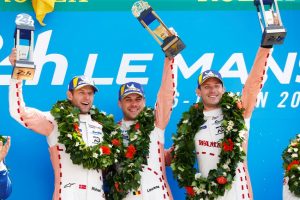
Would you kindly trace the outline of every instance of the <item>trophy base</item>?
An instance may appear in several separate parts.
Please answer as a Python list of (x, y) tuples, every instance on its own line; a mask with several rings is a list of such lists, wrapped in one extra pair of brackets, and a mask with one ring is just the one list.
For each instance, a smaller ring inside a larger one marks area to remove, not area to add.
[(32, 80), (34, 78), (35, 68), (34, 62), (30, 61), (16, 61), (15, 68), (14, 66), (13, 72), (11, 77), (14, 79), (21, 80)]
[(167, 57), (172, 58), (176, 56), (179, 53), (185, 48), (185, 44), (182, 41), (178, 36), (171, 36), (165, 39), (163, 44), (161, 45), (162, 49)]
[(284, 27), (280, 26), (268, 26), (270, 27), (266, 27), (263, 33), (262, 39), (262, 43), (261, 41), (262, 46), (265, 46), (277, 44), (282, 44), (284, 41), (286, 34), (286, 29)]

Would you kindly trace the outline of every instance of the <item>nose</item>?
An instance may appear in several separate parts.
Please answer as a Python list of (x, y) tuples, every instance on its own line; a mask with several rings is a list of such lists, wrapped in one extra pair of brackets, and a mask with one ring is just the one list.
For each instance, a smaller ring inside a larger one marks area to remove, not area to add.
[(90, 99), (90, 95), (87, 93), (86, 92), (83, 96), (84, 100), (89, 100)]
[(137, 101), (132, 101), (131, 104), (132, 107), (137, 107), (138, 103)]

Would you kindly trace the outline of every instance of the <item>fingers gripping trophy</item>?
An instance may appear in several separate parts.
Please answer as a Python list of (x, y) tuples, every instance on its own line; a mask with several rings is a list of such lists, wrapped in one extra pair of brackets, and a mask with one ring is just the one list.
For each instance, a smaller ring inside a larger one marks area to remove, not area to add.
[(254, 4), (257, 8), (258, 16), (261, 28), (263, 33), (262, 40), (261, 42), (262, 46), (271, 46), (274, 44), (282, 44), (285, 38), (287, 32), (282, 23), (280, 14), (277, 2), (277, 0), (254, 0)]
[(34, 35), (34, 22), (31, 16), (27, 14), (23, 13), (18, 15), (17, 16), (15, 22), (16, 23), (16, 27), (14, 35), (15, 47), (17, 52), (16, 56), (16, 60), (12, 74), (12, 78), (14, 79), (23, 80), (32, 80), (34, 76), (35, 69), (35, 65), (33, 61), (33, 57)]
[[(181, 39), (176, 35), (169, 30), (169, 29), (160, 18), (148, 3), (144, 1), (140, 0), (140, 1), (135, 2), (132, 8), (132, 12), (133, 14), (139, 21), (142, 25), (153, 37), (158, 43), (161, 47), (167, 57), (172, 58), (174, 57), (185, 48), (185, 46)], [(153, 26), (154, 30), (151, 29)]]

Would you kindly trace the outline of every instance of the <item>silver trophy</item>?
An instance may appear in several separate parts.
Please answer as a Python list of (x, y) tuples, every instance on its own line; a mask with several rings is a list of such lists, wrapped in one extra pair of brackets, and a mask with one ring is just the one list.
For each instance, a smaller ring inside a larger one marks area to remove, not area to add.
[(254, 0), (254, 4), (257, 8), (258, 16), (261, 28), (263, 33), (262, 40), (261, 42), (262, 46), (269, 46), (275, 44), (282, 44), (286, 35), (286, 30), (283, 26), (281, 19), (279, 10), (277, 2), (277, 0)]
[[(158, 43), (160, 45), (166, 56), (171, 58), (174, 57), (181, 51), (186, 47), (179, 37), (173, 34), (163, 22), (160, 18), (150, 6), (147, 2), (141, 0), (136, 2), (135, 2), (132, 7), (132, 11), (133, 15), (137, 18), (142, 25), (153, 37)], [(156, 22), (157, 26), (154, 25), (154, 30), (153, 30), (149, 27), (156, 23), (154, 22)]]
[(12, 73), (12, 77), (13, 79), (24, 80), (32, 80), (34, 76), (35, 69), (35, 65), (33, 61), (33, 57), (34, 35), (34, 22), (31, 16), (27, 14), (23, 13), (18, 15), (17, 16), (15, 22), (16, 23), (16, 27), (14, 35), (15, 47), (17, 51), (16, 60), (16, 62)]

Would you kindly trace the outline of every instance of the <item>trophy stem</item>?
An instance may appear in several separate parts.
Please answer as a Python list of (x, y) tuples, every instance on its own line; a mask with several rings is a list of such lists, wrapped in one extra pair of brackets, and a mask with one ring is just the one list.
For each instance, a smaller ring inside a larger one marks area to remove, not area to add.
[[(265, 11), (264, 6), (263, 0), (260, 0), (261, 7), (264, 19), (266, 19)], [(268, 27), (269, 26), (267, 22), (265, 22), (265, 26)]]
[[(20, 31), (21, 30), (17, 29), (17, 36), (15, 40), (15, 46), (18, 50), (19, 47), (20, 39)], [(17, 52), (16, 56), (16, 60), (19, 60), (19, 52)]]
[(33, 53), (34, 39), (34, 31), (31, 31), (30, 48), (29, 46), (30, 50), (29, 48), (29, 60), (32, 61), (33, 61)]
[(278, 5), (276, 0), (274, 0), (274, 2), (275, 6), (278, 19), (280, 27), (281, 26), (283, 26), (281, 19), (281, 17)]
[(162, 43), (158, 38), (152, 31), (144, 22), (142, 19), (141, 21), (140, 21), (143, 25), (153, 37), (158, 43), (160, 45), (162, 45)]
[(262, 18), (259, 7), (257, 5), (257, 12), (260, 24), (260, 26), (263, 33), (264, 31), (264, 27)]
[(156, 12), (152, 10), (152, 14), (156, 17), (160, 24), (167, 30), (168, 34), (169, 35), (173, 35), (169, 29), (161, 19), (156, 13)]

